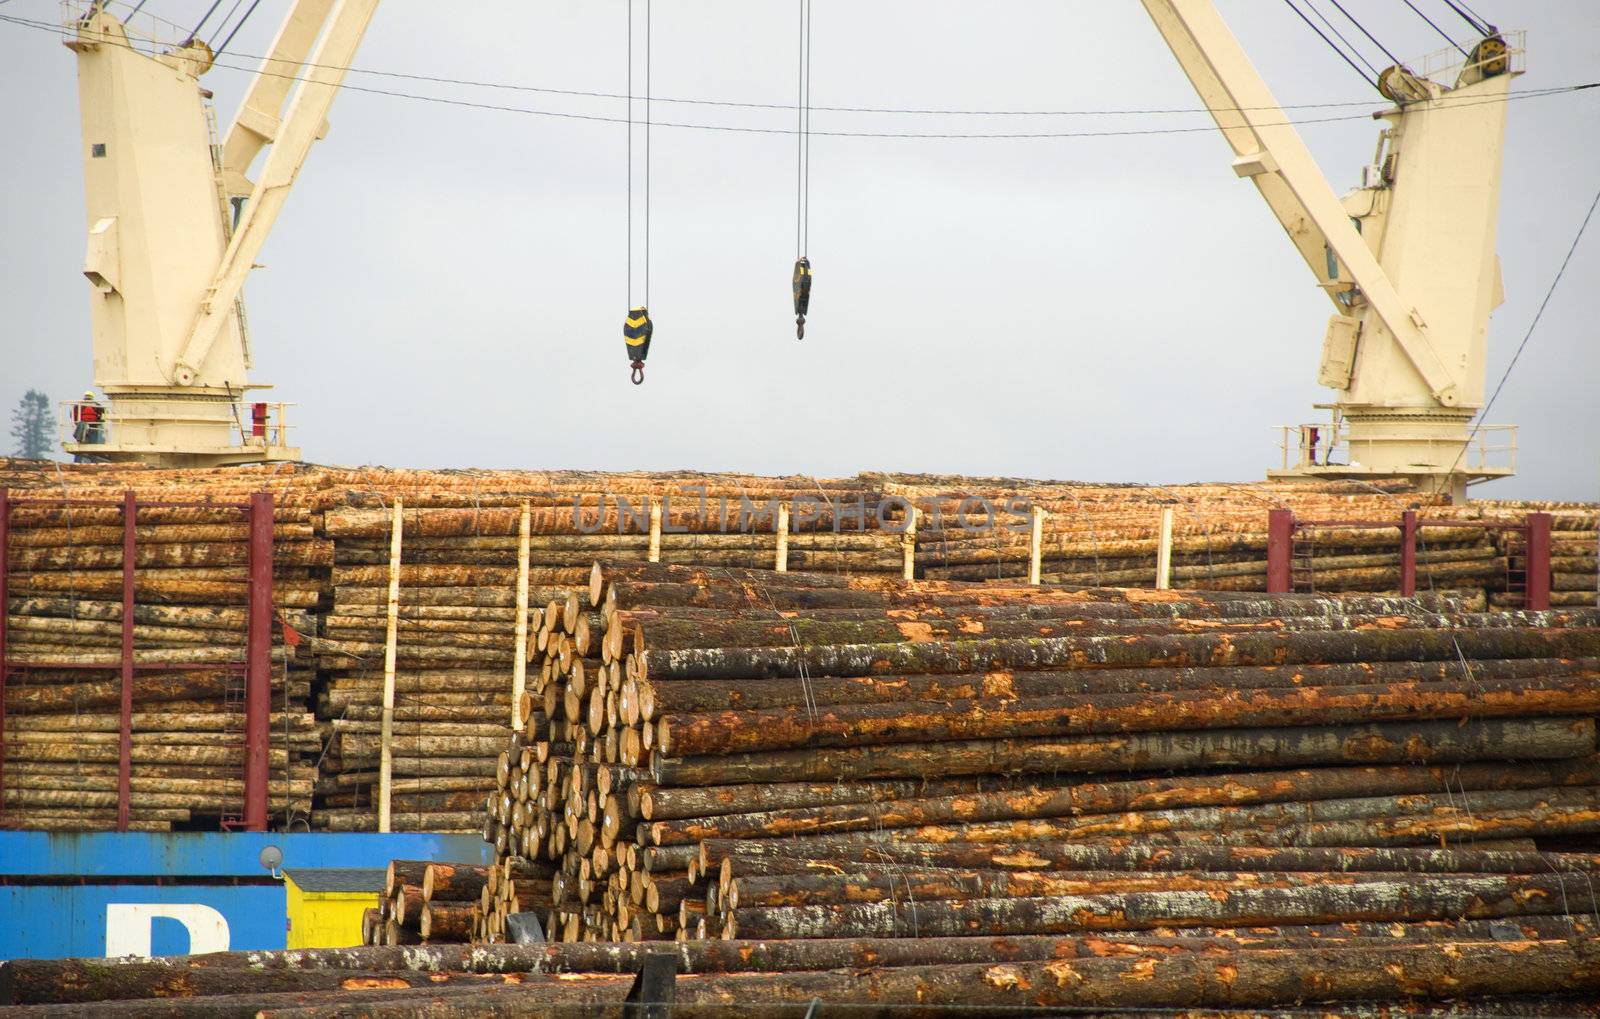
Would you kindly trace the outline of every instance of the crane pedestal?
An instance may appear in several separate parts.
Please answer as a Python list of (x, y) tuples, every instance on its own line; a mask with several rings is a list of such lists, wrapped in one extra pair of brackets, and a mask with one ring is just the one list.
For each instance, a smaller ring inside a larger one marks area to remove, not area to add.
[[(64, 451), (87, 461), (140, 462), (163, 467), (222, 466), (301, 459), (301, 449), (288, 445), (285, 404), (241, 401), (233, 394), (178, 389), (170, 391), (109, 391), (103, 414), (86, 416), (84, 401), (65, 403), (60, 417)], [(84, 422), (85, 417), (100, 417), (98, 421)]]
[(1269, 480), (1328, 479), (1363, 480), (1404, 479), (1420, 492), (1448, 494), (1454, 502), (1465, 499), (1467, 485), (1515, 474), (1516, 428), (1508, 425), (1471, 426), (1472, 412), (1436, 408), (1347, 408), (1336, 405), (1318, 405), (1332, 412), (1327, 422), (1282, 427), (1282, 467), (1268, 471)]

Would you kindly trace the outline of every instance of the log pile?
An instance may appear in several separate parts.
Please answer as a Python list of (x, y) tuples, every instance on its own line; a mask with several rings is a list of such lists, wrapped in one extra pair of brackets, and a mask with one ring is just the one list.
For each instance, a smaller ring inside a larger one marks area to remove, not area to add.
[[(1512, 913), (1498, 918), (1107, 930), (1013, 936), (703, 941), (661, 944), (424, 945), (222, 953), (154, 959), (16, 960), (0, 964), (0, 1005), (36, 1006), (20, 1015), (140, 1016), (295, 1019), (358, 1015), (375, 1019), (638, 1014), (646, 1009), (623, 1005), (647, 960), (665, 962), (679, 973), (665, 988), (672, 1016), (760, 1015), (798, 1018), (837, 1011), (876, 1019), (1021, 1014), (1119, 1014), (1263, 1016), (1273, 1019), (1332, 1019), (1343, 1016), (1535, 1016), (1550, 1019), (1593, 1019), (1600, 1014), (1600, 946), (1592, 910), (1595, 858), (1544, 854), (1519, 866), (1548, 864), (1568, 879), (1570, 913)], [(1487, 852), (1467, 865), (1498, 864)]]
[[(50, 830), (96, 830), (114, 826), (118, 813), (124, 528), (121, 507), (24, 504), (13, 507), (8, 552), (7, 659), (12, 664), (5, 690), (3, 813), (8, 826)], [(242, 514), (226, 509), (151, 506), (136, 511), (133, 637), (137, 670), (132, 691), (129, 828), (136, 830), (210, 829), (243, 811), (244, 675), (236, 666), (245, 659), (247, 528)], [(309, 812), (320, 738), (307, 706), (313, 672), (290, 659), (277, 631), (271, 694), (268, 807), (285, 824)], [(307, 514), (290, 506), (275, 514), (274, 585), (283, 625), (309, 630), (318, 593), (309, 573), (332, 558), (332, 544), (316, 537)]]
[[(0, 460), (0, 485), (21, 496), (112, 501), (131, 488), (144, 500), (238, 503), (260, 490), (275, 498), (275, 597), (284, 622), (303, 638), (274, 691), (274, 783), (286, 766), (289, 820), (306, 819), (306, 780), (312, 780), (311, 825), (324, 830), (373, 830), (380, 737), (391, 506), (399, 498), (406, 507), (397, 637), (393, 818), (396, 830), (476, 830), (481, 800), (496, 784), (491, 758), (509, 734), (520, 514), (529, 505), (530, 683), (538, 683), (547, 649), (536, 645), (553, 603), (564, 618), (566, 594), (595, 557), (776, 573), (780, 556), (789, 576), (894, 578), (910, 563), (918, 576), (1016, 584), (1029, 568), (1028, 513), (1008, 513), (1008, 504), (1039, 508), (1045, 581), (1134, 588), (1152, 584), (1160, 509), (1175, 506), (1173, 586), (1242, 591), (1263, 586), (1266, 510), (1285, 505), (1303, 517), (1389, 519), (1411, 505), (1439, 520), (1519, 519), (1534, 508), (1555, 515), (1555, 606), (1594, 605), (1597, 515), (1593, 505), (1479, 501), (1453, 508), (1395, 489), (1353, 484), (1126, 486), (876, 474), (833, 480), (738, 475), (353, 469), (299, 465), (163, 470), (124, 465), (62, 465)], [(210, 666), (234, 654), (244, 590), (237, 518), (216, 510), (148, 508), (139, 513), (136, 646), (141, 661), (172, 664), (171, 672), (141, 673), (136, 698), (134, 787), (166, 798), (145, 800), (141, 824), (207, 827), (231, 806), (234, 751), (214, 745), (234, 731), (228, 679)], [(120, 635), (120, 514), (116, 508), (78, 505), (48, 513), (18, 508), (10, 536), (10, 657), (56, 656), (62, 665), (117, 661)], [(114, 793), (99, 746), (116, 711), (114, 671), (13, 673), (6, 697), (6, 819), (39, 827), (102, 827)], [(1519, 606), (1514, 570), (1520, 538), (1508, 533), (1439, 525), (1422, 530), (1419, 587), (1466, 612)], [(1384, 531), (1317, 531), (1311, 542), (1317, 591), (1381, 593), (1395, 588), (1398, 556)], [(173, 799), (186, 786), (156, 787), (168, 779), (223, 783), (186, 806)], [(998, 509), (993, 525), (970, 532), (963, 523), (984, 523), (975, 497)], [(586, 626), (597, 632), (602, 616), (585, 605)], [(650, 509), (660, 510), (659, 538), (652, 543)], [(54, 733), (81, 731), (71, 750)], [(790, 515), (783, 539), (775, 533), (781, 511)]]
[[(665, 484), (652, 479), (606, 479), (604, 492), (586, 500), (581, 484), (594, 488), (593, 479), (574, 479), (506, 506), (513, 496), (426, 490), (405, 493), (425, 505), (402, 509), (393, 755), (394, 830), (472, 831), (481, 825), (475, 806), (493, 786), (484, 751), (500, 745), (511, 730), (509, 667), (516, 649), (517, 580), (526, 547), (529, 652), (542, 653), (571, 592), (585, 583), (597, 548), (614, 557), (771, 568), (776, 564), (776, 507), (795, 491), (813, 487), (747, 479), (719, 485), (703, 477), (685, 492), (683, 481)], [(314, 824), (337, 831), (374, 829), (378, 754), (394, 514), (386, 509), (350, 508), (326, 511), (323, 531), (336, 544), (330, 612), (322, 619), (321, 637), (309, 644), (328, 683), (318, 691), (318, 714), (331, 725)], [(830, 519), (820, 514), (798, 533), (786, 535), (785, 561), (799, 568), (886, 572), (902, 570), (901, 542), (887, 531), (833, 534)], [(566, 638), (587, 654), (587, 618)], [(767, 512), (755, 520), (752, 502)]]
[[(530, 729), (501, 756), (504, 780), (488, 805), (485, 831), (501, 861), (534, 860), (556, 869), (546, 928), (567, 941), (729, 937), (903, 936), (910, 933), (1027, 933), (1082, 908), (1158, 910), (1140, 896), (1174, 886), (1144, 859), (1151, 847), (1222, 853), (1188, 865), (1187, 890), (1248, 898), (1263, 889), (1315, 888), (1289, 897), (1348, 894), (1313, 865), (1227, 856), (1235, 851), (1494, 845), (1559, 848), (1600, 834), (1600, 769), (1593, 716), (1600, 713), (1600, 615), (1595, 609), (1483, 614), (1448, 598), (1317, 597), (920, 583), (632, 564), (596, 565), (587, 598), (600, 638), (587, 655), (547, 658), (524, 706)], [(1192, 924), (1280, 922), (1242, 907), (1241, 916), (1167, 918)], [(1049, 850), (1060, 842), (1113, 855), (1083, 863)]]
[(466, 943), (480, 934), (478, 917), (496, 909), (505, 912), (519, 912), (537, 902), (542, 903), (549, 897), (550, 869), (522, 862), (498, 864), (491, 867), (423, 861), (394, 860), (388, 867), (386, 884), (376, 906), (368, 909), (363, 918), (362, 943), (368, 945), (400, 945)]
[[(918, 507), (917, 554), (921, 575), (936, 579), (997, 580), (1027, 578), (1030, 564), (1030, 510), (1041, 509), (1041, 578), (1047, 582), (1093, 586), (1154, 586), (1162, 509), (1173, 511), (1171, 586), (1206, 590), (1264, 590), (1267, 569), (1267, 509), (1288, 508), (1302, 521), (1398, 521), (1402, 512), (1412, 508), (1429, 520), (1475, 522), (1490, 520), (1517, 521), (1531, 511), (1555, 516), (1557, 556), (1554, 605), (1595, 605), (1595, 510), (1591, 504), (1478, 501), (1453, 507), (1441, 496), (1422, 496), (1391, 483), (1111, 486), (929, 476), (904, 480), (875, 479), (886, 494)], [(1419, 590), (1488, 594), (1497, 606), (1520, 608), (1520, 592), (1507, 590), (1507, 553), (1517, 554), (1519, 537), (1474, 526), (1422, 528), (1417, 555)], [(1306, 557), (1311, 576), (1297, 581), (1318, 591), (1396, 593), (1400, 585), (1399, 531), (1324, 527), (1307, 530), (1295, 554)]]

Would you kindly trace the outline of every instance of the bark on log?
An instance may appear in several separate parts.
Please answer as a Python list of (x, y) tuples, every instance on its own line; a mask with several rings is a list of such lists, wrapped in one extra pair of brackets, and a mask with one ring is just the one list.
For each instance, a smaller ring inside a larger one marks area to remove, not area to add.
[(421, 883), (424, 899), (428, 901), (475, 901), (489, 878), (489, 867), (465, 864), (429, 863), (424, 869)]
[(1168, 770), (1205, 767), (1276, 767), (1355, 763), (1451, 763), (1481, 760), (1556, 759), (1584, 756), (1595, 752), (1595, 727), (1593, 718), (1529, 719), (1508, 718), (1457, 722), (1393, 722), (1354, 726), (1300, 726), (1280, 729), (1200, 730), (1179, 734), (1148, 733), (1055, 740), (1011, 739), (787, 751), (686, 758), (654, 757), (650, 766), (653, 781), (665, 785), (712, 785), (742, 783), (989, 774)]
[[(963, 674), (842, 677), (823, 676), (785, 682), (770, 679), (643, 682), (634, 684), (640, 717), (649, 721), (660, 714), (773, 708), (802, 705), (896, 703), (921, 700), (953, 700), (992, 697), (1034, 698), (1073, 694), (1289, 687), (1307, 685), (1357, 685), (1375, 682), (1429, 682), (1461, 677), (1459, 661), (1439, 661), (1252, 667), (1045, 671), (1032, 672), (1004, 670)], [(1472, 662), (1472, 675), (1486, 679), (1569, 676), (1600, 680), (1600, 659), (1562, 660), (1558, 659), (1490, 660)]]
[[(944, 1015), (957, 1005), (976, 1012), (1027, 1008), (1253, 1008), (1313, 1000), (1332, 1002), (1502, 994), (1584, 993), (1600, 987), (1600, 963), (1592, 946), (1544, 941), (1509, 945), (1480, 943), (1440, 946), (1334, 947), (1141, 957), (800, 972), (781, 974), (707, 974), (679, 978), (673, 1014), (699, 1019), (757, 1000), (764, 1015), (800, 1018), (818, 999), (851, 1007), (852, 1014), (873, 1017)], [(389, 1019), (401, 1017), (506, 1016), (536, 1014), (529, 1009), (549, 1000), (545, 991), (525, 984), (408, 1002), (404, 998), (362, 1003), (362, 1014)], [(626, 989), (596, 978), (581, 989), (570, 985), (560, 1000), (569, 1006), (613, 1001)], [(334, 1011), (262, 1011), (268, 1017), (332, 1015)]]
[(1600, 682), (1561, 676), (1544, 680), (1494, 680), (1320, 688), (1088, 695), (1022, 700), (973, 700), (944, 704), (831, 706), (811, 712), (796, 709), (661, 716), (657, 722), (656, 744), (663, 755), (693, 756), (807, 747), (874, 745), (952, 740), (1282, 726), (1301, 724), (1348, 724), (1409, 719), (1600, 715)]
[(820, 858), (869, 861), (884, 865), (967, 869), (1074, 870), (1264, 870), (1336, 873), (1362, 872), (1542, 874), (1591, 873), (1600, 871), (1600, 854), (1491, 852), (1464, 849), (1394, 848), (1209, 847), (1163, 847), (1145, 844), (1121, 847), (1056, 842), (1003, 845), (960, 843), (942, 845), (852, 843), (825, 837), (784, 840), (705, 840), (698, 849), (702, 870), (733, 857), (753, 856), (794, 860)]
[(1169, 926), (1234, 926), (1404, 920), (1478, 919), (1596, 909), (1597, 893), (1551, 876), (1454, 876), (1447, 881), (1424, 877), (1405, 881), (1258, 889), (1242, 888), (1199, 895), (1182, 892), (1135, 892), (1126, 894), (920, 902), (884, 902), (855, 905), (734, 909), (725, 918), (724, 937), (901, 937), (1060, 933), (1088, 930), (1135, 930)]
[(638, 656), (638, 676), (646, 679), (796, 677), (803, 675), (879, 675), (901, 673), (956, 673), (1006, 667), (1021, 669), (1228, 666), (1308, 663), (1496, 658), (1593, 657), (1600, 653), (1600, 629), (1577, 628), (1558, 630), (1455, 631), (1406, 629), (1318, 633), (1137, 636), (1132, 638), (1054, 638), (843, 645), (816, 647), (696, 649), (679, 651), (644, 652)]
[[(961, 790), (938, 798), (920, 797), (913, 783), (888, 783), (883, 788), (858, 784), (822, 788), (840, 799), (804, 807), (737, 814), (701, 812), (647, 826), (650, 842), (660, 845), (714, 838), (750, 838), (1032, 818), (1061, 817), (1129, 811), (1161, 811), (1179, 808), (1430, 793), (1446, 790), (1466, 791), (1600, 785), (1600, 758), (1591, 757), (1559, 762), (1535, 762), (1508, 769), (1504, 764), (1463, 764), (1450, 769), (1410, 766), (1306, 769), (1154, 778), (1129, 781), (991, 791)], [(652, 810), (655, 796), (680, 791), (663, 788), (648, 793)], [(793, 799), (802, 799), (806, 785), (792, 791)], [(710, 787), (743, 790), (762, 787)], [(735, 801), (749, 804), (756, 796)]]

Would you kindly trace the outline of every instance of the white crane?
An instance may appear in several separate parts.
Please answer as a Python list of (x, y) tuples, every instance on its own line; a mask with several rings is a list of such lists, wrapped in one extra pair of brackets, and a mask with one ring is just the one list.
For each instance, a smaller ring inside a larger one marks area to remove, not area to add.
[(1495, 250), (1507, 92), (1521, 54), (1498, 33), (1483, 37), (1460, 64), (1425, 77), (1404, 67), (1389, 67), (1378, 79), (1379, 88), (1395, 105), (1374, 116), (1384, 121), (1373, 163), (1363, 168), (1361, 187), (1339, 198), (1210, 0), (1143, 0), (1144, 6), (1232, 149), (1234, 173), (1253, 181), (1335, 307), (1323, 343), (1317, 382), (1340, 391), (1323, 436), (1301, 425), (1298, 444), (1286, 433), (1284, 464), (1273, 477), (1405, 477), (1421, 488), (1463, 498), (1467, 482), (1508, 475), (1512, 466), (1489, 463), (1487, 435), (1501, 433), (1480, 428), (1480, 443), (1468, 449), (1471, 420), (1483, 402), (1489, 316), (1504, 298)]
[[(88, 236), (84, 273), (90, 282), (95, 381), (107, 394), (107, 412), (97, 428), (79, 429), (66, 451), (96, 459), (135, 460), (168, 465), (210, 465), (299, 458), (299, 450), (289, 445), (281, 405), (244, 401), (245, 394), (265, 387), (248, 381), (252, 360), (240, 294), (242, 286), (314, 141), (326, 133), (328, 111), (378, 0), (295, 0), (223, 141), (216, 140), (208, 93), (199, 82), (214, 60), (209, 47), (195, 39), (152, 56), (138, 50), (125, 25), (95, 1), (82, 10), (67, 44), (78, 58)], [(268, 151), (254, 183), (247, 174), (263, 149)]]

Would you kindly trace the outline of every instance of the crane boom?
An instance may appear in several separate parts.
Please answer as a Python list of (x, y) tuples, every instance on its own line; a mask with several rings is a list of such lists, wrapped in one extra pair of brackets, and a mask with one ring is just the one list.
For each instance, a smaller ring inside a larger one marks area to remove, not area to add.
[[(1453, 407), (1458, 401), (1458, 386), (1427, 336), (1421, 314), (1403, 301), (1370, 248), (1362, 238), (1305, 145), (1210, 0), (1143, 0), (1145, 6), (1235, 153), (1234, 172), (1253, 181), (1314, 272), (1322, 276), (1323, 249), (1330, 249), (1373, 309), (1376, 319), (1391, 336), (1441, 404)], [(1325, 288), (1338, 306), (1339, 299), (1330, 286)]]
[[(243, 203), (241, 215), (214, 277), (201, 299), (194, 324), (173, 368), (174, 382), (191, 385), (212, 346), (315, 141), (323, 135), (327, 115), (378, 2), (374, 0), (297, 0), (228, 134), (224, 149), (224, 184), (242, 182), (249, 163), (261, 149), (270, 147), (259, 178)], [(277, 69), (292, 67), (305, 69), (282, 120), (277, 120), (275, 102), (281, 104), (294, 74)], [(308, 61), (302, 56), (306, 42), (315, 37), (319, 13), (326, 26)]]
[(1510, 470), (1463, 463), (1468, 423), (1481, 398), (1487, 316), (1499, 299), (1498, 269), (1493, 254), (1509, 60), (1500, 36), (1487, 37), (1474, 51), (1454, 85), (1448, 87), (1396, 66), (1383, 73), (1379, 87), (1397, 106), (1379, 115), (1393, 125), (1383, 134), (1391, 159), (1369, 170), (1363, 188), (1341, 200), (1210, 0), (1142, 0), (1144, 7), (1232, 149), (1235, 174), (1251, 179), (1336, 308), (1325, 339), (1320, 382), (1342, 390), (1330, 434), (1349, 426), (1348, 464), (1317, 463), (1316, 443), (1285, 476), (1402, 476), (1461, 495), (1467, 481), (1506, 474)]

